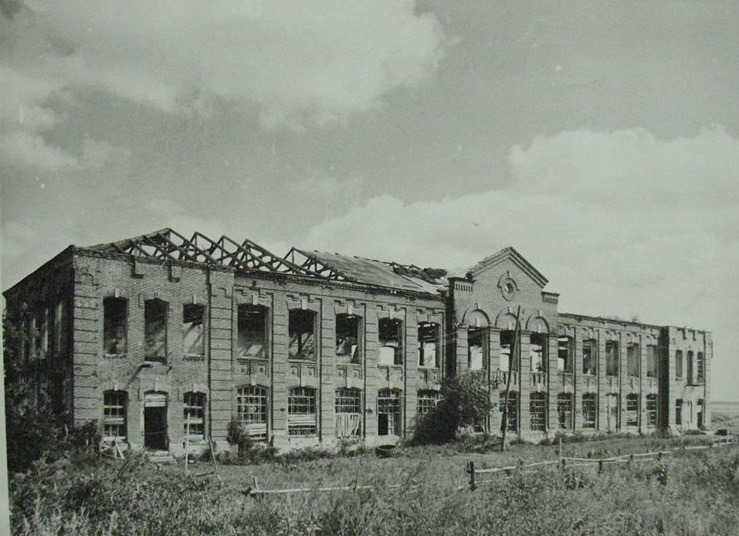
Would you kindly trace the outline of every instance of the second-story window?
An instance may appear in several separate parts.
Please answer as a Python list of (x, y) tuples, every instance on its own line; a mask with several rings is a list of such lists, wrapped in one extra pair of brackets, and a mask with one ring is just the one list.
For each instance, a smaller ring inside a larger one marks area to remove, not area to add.
[(675, 377), (680, 380), (683, 376), (683, 354), (682, 350), (676, 350), (675, 355)]
[(704, 379), (705, 369), (705, 363), (704, 356), (703, 352), (697, 352), (696, 371), (696, 379), (698, 383), (703, 383)]
[(420, 323), (418, 330), (418, 341), (419, 367), (432, 367), (439, 368), (440, 364), (439, 359), (439, 325), (434, 323)]
[(658, 349), (656, 345), (647, 345), (647, 377), (657, 378), (658, 372)]
[(607, 341), (605, 346), (606, 354), (606, 375), (610, 377), (617, 377), (619, 374), (619, 358), (618, 343), (615, 341)]
[(570, 374), (574, 373), (572, 345), (572, 339), (569, 337), (559, 337), (557, 341), (558, 343), (558, 361), (557, 359), (558, 372)]
[(530, 340), (530, 349), (531, 371), (534, 372), (547, 372), (547, 351), (548, 339), (547, 335), (532, 332)]
[(316, 315), (313, 311), (298, 309), (289, 311), (289, 359), (312, 360), (316, 360), (315, 319)]
[(338, 314), (336, 317), (336, 356), (340, 362), (349, 363), (360, 363), (360, 317), (352, 314)]
[(384, 318), (379, 320), (379, 336), (380, 352), (378, 364), (383, 365), (403, 365), (403, 346), (402, 342), (403, 324), (401, 320)]
[(583, 360), (582, 371), (584, 375), (594, 376), (597, 375), (597, 341), (593, 340), (585, 340), (583, 343)]
[(245, 305), (239, 305), (237, 315), (237, 350), (236, 355), (241, 358), (267, 358), (267, 308), (259, 306)]
[[(104, 317), (104, 353), (108, 355), (119, 355), (127, 353), (127, 300), (123, 298), (105, 298), (103, 301)], [(57, 345), (61, 347), (61, 336)], [(61, 325), (56, 332), (61, 333)], [(64, 309), (58, 308), (58, 311)]]
[(167, 302), (157, 299), (145, 300), (144, 312), (145, 320), (145, 349), (144, 353), (146, 361), (156, 361), (165, 362), (167, 355), (167, 316), (168, 306)]
[(632, 343), (627, 345), (627, 370), (628, 376), (633, 377), (639, 377), (639, 362), (640, 358), (639, 345), (634, 343)]
[(187, 304), (183, 306), (183, 351), (186, 356), (192, 356), (201, 357), (205, 355), (204, 330), (204, 320), (205, 306), (196, 304)]

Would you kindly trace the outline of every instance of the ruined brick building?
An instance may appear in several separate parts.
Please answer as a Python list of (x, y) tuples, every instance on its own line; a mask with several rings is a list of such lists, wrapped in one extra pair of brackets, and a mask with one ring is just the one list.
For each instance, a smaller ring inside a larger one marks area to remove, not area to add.
[(558, 294), (543, 290), (548, 280), (513, 248), (505, 248), (459, 274), (368, 259), (294, 249), (282, 258), (248, 240), (238, 243), (224, 236), (216, 242), (198, 233), (188, 239), (167, 228), (149, 235), (91, 247), (70, 247), (5, 292), (8, 317), (28, 334), (17, 355), (42, 363), (37, 389), (73, 425), (98, 420), (106, 437), (138, 447), (181, 453), (185, 436), (196, 446), (211, 437), (219, 448), (225, 448), (228, 422), (237, 418), (252, 437), (285, 448), (335, 444), (339, 440), (362, 440), (368, 445), (390, 443), (411, 435), (418, 418), (437, 403), (441, 379), (471, 369), (485, 371), (494, 408), (484, 428), (500, 430), (505, 386), (510, 384), (508, 430), (530, 440), (558, 432), (649, 432), (657, 429), (684, 430), (710, 425), (708, 380), (712, 355), (711, 332), (558, 312)]

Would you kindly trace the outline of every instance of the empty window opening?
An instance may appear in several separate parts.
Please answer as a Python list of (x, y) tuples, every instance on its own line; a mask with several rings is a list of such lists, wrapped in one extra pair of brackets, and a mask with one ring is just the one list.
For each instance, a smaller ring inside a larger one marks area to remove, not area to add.
[(316, 313), (312, 311), (299, 309), (289, 311), (289, 358), (303, 360), (316, 360), (316, 339), (315, 335), (316, 327)]
[(675, 377), (680, 380), (683, 376), (683, 354), (682, 350), (676, 350), (675, 355)]
[(336, 437), (357, 437), (361, 436), (362, 421), (362, 413), (361, 391), (358, 389), (336, 389), (335, 395)]
[(698, 383), (702, 383), (704, 381), (705, 365), (704, 355), (703, 352), (697, 352), (696, 369), (696, 379)]
[(205, 306), (196, 304), (187, 304), (183, 306), (183, 350), (185, 355), (192, 356), (204, 356), (205, 351), (204, 334), (205, 336), (204, 325)]
[(188, 392), (184, 394), (183, 430), (186, 435), (191, 438), (205, 438), (205, 423), (204, 419), (205, 411), (205, 394), (198, 392)]
[(263, 441), (267, 439), (267, 418), (268, 414), (267, 397), (267, 388), (259, 386), (244, 386), (237, 389), (237, 418), (241, 427), (252, 440)]
[(681, 426), (682, 424), (683, 399), (676, 399), (675, 404), (675, 423), (677, 426)]
[(610, 377), (619, 377), (619, 354), (618, 343), (615, 341), (608, 341), (605, 346), (606, 356), (606, 375)]
[(288, 435), (293, 436), (309, 436), (316, 435), (317, 431), (316, 390), (311, 388), (303, 387), (298, 387), (289, 389), (288, 404)]
[(167, 353), (167, 315), (168, 303), (158, 299), (145, 300), (145, 359), (149, 361), (156, 361), (165, 362)]
[(704, 399), (698, 399), (697, 404), (697, 425), (699, 429), (703, 429), (704, 425)]
[(557, 396), (557, 401), (558, 423), (560, 429), (571, 430), (573, 429), (573, 395), (570, 393), (559, 393)]
[(656, 345), (647, 345), (647, 377), (657, 378), (658, 374), (658, 349)]
[(582, 397), (582, 412), (583, 418), (582, 427), (592, 429), (596, 428), (597, 406), (597, 401), (595, 393), (585, 393)]
[(471, 370), (482, 370), (486, 368), (487, 357), (488, 353), (488, 328), (472, 328), (468, 330), (468, 368)]
[(687, 380), (688, 384), (693, 383), (693, 371), (694, 359), (694, 355), (693, 351), (687, 351)]
[(417, 407), (417, 414), (419, 417), (431, 413), (436, 406), (440, 399), (440, 395), (439, 391), (433, 390), (418, 390)]
[(530, 339), (530, 349), (531, 371), (534, 372), (547, 372), (548, 352), (547, 354), (548, 340), (548, 336), (543, 334), (533, 333)]
[(122, 440), (126, 440), (127, 434), (127, 393), (124, 391), (105, 391), (103, 397), (104, 397), (103, 412), (103, 435), (105, 439)]
[(349, 363), (360, 363), (361, 354), (360, 351), (360, 329), (361, 319), (359, 316), (351, 314), (338, 314), (336, 317), (336, 354), (340, 362)]
[[(507, 431), (516, 431), (518, 422), (518, 393), (515, 391), (510, 391), (508, 397), (506, 421), (507, 419)], [(503, 418), (503, 410), (506, 406), (505, 395), (505, 391), (500, 393), (499, 400), (499, 406), (501, 414), (501, 421)], [(503, 426), (501, 422), (501, 430), (503, 430)]]
[(646, 397), (646, 421), (647, 427), (656, 427), (657, 423), (657, 394), (647, 394)]
[(145, 394), (144, 401), (144, 447), (155, 450), (168, 450), (167, 418), (167, 394), (160, 392), (150, 392)]
[[(103, 301), (104, 315), (104, 353), (110, 355), (119, 355), (127, 353), (127, 300), (122, 298), (105, 298)], [(58, 315), (61, 324), (61, 315), (58, 308)], [(61, 339), (57, 344), (61, 347)], [(61, 326), (59, 332), (61, 335)]]
[(517, 357), (518, 351), (515, 347), (514, 335), (515, 335), (513, 331), (506, 330), (500, 332), (500, 351), (499, 366), (501, 371), (505, 372), (518, 370), (518, 361)]
[(380, 352), (378, 364), (383, 365), (403, 365), (403, 346), (402, 342), (403, 324), (400, 320), (384, 318), (379, 320), (379, 336)]
[(583, 360), (582, 371), (584, 375), (591, 376), (596, 376), (598, 364), (597, 359), (597, 341), (593, 340), (583, 340)]
[(639, 377), (639, 362), (640, 358), (639, 345), (634, 343), (627, 344), (627, 372), (628, 376), (633, 377)]
[[(63, 351), (64, 329), (64, 314), (65, 310), (63, 301), (59, 301), (56, 306), (54, 317), (54, 336), (53, 351), (58, 353)], [(125, 337), (125, 327), (124, 329), (124, 339)], [(125, 352), (125, 343), (124, 345), (124, 354)], [(106, 353), (108, 353), (106, 349)]]
[(626, 400), (626, 426), (638, 426), (639, 422), (639, 398), (637, 394), (632, 393), (627, 395)]
[(534, 431), (546, 431), (547, 397), (545, 393), (541, 392), (532, 392), (530, 395), (530, 428)]
[(572, 338), (568, 337), (560, 337), (557, 339), (558, 345), (558, 351), (557, 362), (558, 372), (569, 374), (572, 374), (574, 370), (573, 363)]
[(243, 358), (267, 358), (267, 313), (268, 309), (260, 306), (239, 305), (237, 315), (237, 356)]
[(387, 436), (392, 435), (397, 436), (401, 435), (401, 405), (400, 401), (401, 393), (397, 390), (384, 389), (379, 391), (378, 390), (377, 403), (378, 431), (378, 435), (383, 436)]
[(605, 397), (606, 411), (606, 427), (607, 431), (617, 431), (620, 427), (620, 413), (619, 409), (620, 399), (619, 395), (615, 393), (607, 393)]
[(440, 368), (439, 343), (439, 325), (434, 323), (420, 323), (418, 330), (418, 345), (419, 367), (429, 367)]

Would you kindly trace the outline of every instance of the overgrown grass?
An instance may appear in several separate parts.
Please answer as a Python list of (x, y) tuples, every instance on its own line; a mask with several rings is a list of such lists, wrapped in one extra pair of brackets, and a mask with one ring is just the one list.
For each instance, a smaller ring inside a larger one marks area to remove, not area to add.
[[(159, 535), (218, 534), (343, 534), (347, 535), (422, 534), (426, 533), (534, 535), (539, 534), (736, 534), (739, 530), (739, 446), (676, 453), (657, 463), (611, 466), (599, 477), (592, 468), (551, 469), (533, 473), (516, 471), (509, 478), (502, 475), (470, 492), (463, 462), (474, 458), (481, 467), (557, 458), (556, 447), (517, 445), (505, 453), (449, 453), (441, 447), (402, 449), (398, 458), (382, 459), (366, 454), (348, 458), (320, 459), (302, 462), (281, 460), (250, 466), (219, 466), (223, 486), (212, 476), (197, 478), (185, 476), (182, 465), (158, 468), (136, 456), (126, 462), (61, 460), (51, 464), (38, 464), (31, 472), (11, 478), (12, 525), (15, 534), (155, 534)], [(600, 442), (575, 443), (565, 446), (567, 456), (582, 456), (597, 443), (610, 454), (662, 450), (667, 439), (623, 439)], [(251, 484), (255, 476), (261, 488), (316, 487), (320, 485), (373, 485), (373, 489), (354, 492), (306, 493), (256, 499), (244, 493)], [(204, 472), (211, 467), (201, 463), (191, 467), (190, 474)]]

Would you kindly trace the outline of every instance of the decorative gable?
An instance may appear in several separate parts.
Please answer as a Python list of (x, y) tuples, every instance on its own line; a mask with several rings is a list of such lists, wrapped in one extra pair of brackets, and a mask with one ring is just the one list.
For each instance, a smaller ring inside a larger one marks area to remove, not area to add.
[[(467, 276), (476, 279), (482, 274), (492, 269), (508, 262), (512, 263), (516, 266), (542, 289), (548, 283), (548, 279), (532, 265), (519, 253), (512, 247), (507, 247), (484, 259), (470, 269)], [(499, 284), (503, 285), (506, 283), (500, 279)]]

